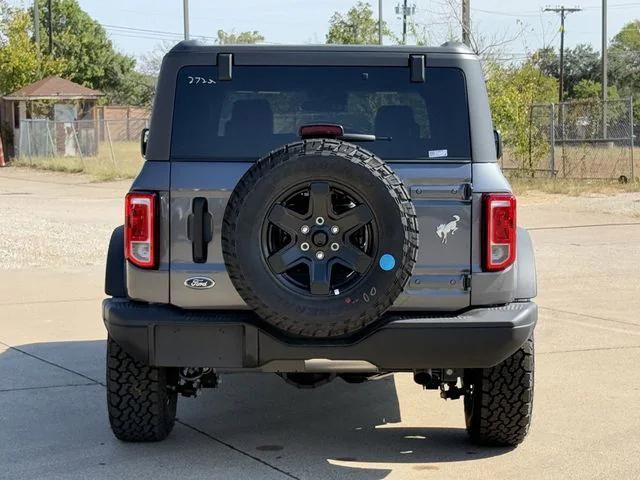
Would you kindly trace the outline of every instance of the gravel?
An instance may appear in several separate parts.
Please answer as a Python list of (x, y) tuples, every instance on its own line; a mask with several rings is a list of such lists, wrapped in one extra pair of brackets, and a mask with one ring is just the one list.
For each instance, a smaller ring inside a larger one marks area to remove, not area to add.
[[(31, 268), (35, 267), (63, 269), (104, 264), (109, 239), (113, 228), (122, 223), (123, 199), (131, 181), (92, 183), (87, 176), (37, 171), (17, 168), (5, 168), (0, 171), (0, 270)], [(553, 223), (559, 226), (576, 225), (577, 213), (590, 212), (592, 221), (604, 224), (609, 223), (640, 222), (640, 193), (599, 194), (576, 196), (532, 192), (519, 196), (519, 222), (526, 227), (549, 226), (549, 216), (553, 213)]]

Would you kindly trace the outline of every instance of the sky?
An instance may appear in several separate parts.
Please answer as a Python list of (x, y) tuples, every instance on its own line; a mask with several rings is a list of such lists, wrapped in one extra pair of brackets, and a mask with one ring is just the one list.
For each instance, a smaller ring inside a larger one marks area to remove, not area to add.
[[(329, 19), (335, 11), (345, 12), (358, 2), (351, 0), (190, 0), (190, 29), (192, 37), (206, 36), (213, 39), (218, 29), (233, 31), (258, 30), (268, 42), (282, 44), (323, 43), (328, 29)], [(78, 0), (82, 8), (103, 25), (120, 51), (138, 57), (151, 50), (164, 40), (173, 43), (180, 40), (183, 29), (182, 0)], [(473, 29), (488, 39), (506, 40), (517, 38), (502, 46), (503, 58), (518, 60), (524, 58), (526, 53), (546, 45), (559, 46), (559, 15), (541, 12), (549, 1), (525, 0), (500, 1), (496, 0), (471, 0), (471, 13)], [(591, 43), (599, 52), (601, 43), (601, 0), (585, 0), (564, 4), (568, 7), (578, 6), (584, 9), (567, 17), (565, 30), (567, 48), (580, 43)], [(409, 0), (409, 5), (416, 5), (415, 20), (428, 26), (431, 44), (439, 44), (447, 38), (451, 25), (450, 4), (459, 5), (459, 0)], [(609, 0), (608, 39), (612, 38), (626, 22), (640, 18), (640, 0)], [(402, 23), (395, 13), (395, 8), (402, 0), (383, 0), (383, 18), (397, 35), (401, 35)], [(10, 0), (11, 5), (22, 6), (30, 4), (29, 0)], [(369, 0), (377, 16), (378, 0)]]

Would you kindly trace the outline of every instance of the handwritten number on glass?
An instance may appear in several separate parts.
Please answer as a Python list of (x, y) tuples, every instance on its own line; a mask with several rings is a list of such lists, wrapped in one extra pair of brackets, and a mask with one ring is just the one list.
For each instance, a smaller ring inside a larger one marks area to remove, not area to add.
[(196, 76), (188, 76), (188, 84), (191, 85), (209, 85), (216, 84), (215, 80), (211, 78), (207, 78)]

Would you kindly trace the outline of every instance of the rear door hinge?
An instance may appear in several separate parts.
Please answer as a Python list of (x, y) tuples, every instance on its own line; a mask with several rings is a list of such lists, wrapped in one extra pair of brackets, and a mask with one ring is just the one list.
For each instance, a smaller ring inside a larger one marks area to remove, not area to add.
[(463, 277), (463, 289), (464, 291), (468, 291), (471, 290), (471, 275), (469, 274), (464, 274)]

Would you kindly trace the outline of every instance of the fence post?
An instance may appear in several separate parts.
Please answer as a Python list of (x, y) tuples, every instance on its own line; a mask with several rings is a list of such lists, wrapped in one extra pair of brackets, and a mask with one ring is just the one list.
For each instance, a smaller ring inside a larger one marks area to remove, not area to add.
[(551, 106), (550, 131), (550, 149), (551, 147), (550, 155), (550, 159), (551, 175), (554, 179), (556, 176), (555, 159), (555, 103), (551, 103), (550, 108)]
[(110, 153), (114, 167), (115, 168), (117, 169), (116, 159), (114, 154), (112, 140), (109, 127), (108, 121), (104, 121), (105, 131), (106, 132), (109, 145)]
[(83, 170), (84, 171), (86, 172), (86, 164), (85, 164), (82, 152), (77, 133), (74, 122), (71, 122), (71, 125), (74, 136), (78, 150), (78, 154), (79, 154)]
[(566, 178), (566, 161), (565, 142), (566, 138), (565, 125), (565, 104), (564, 102), (560, 104), (560, 118), (561, 136), (562, 144), (561, 142), (562, 162), (562, 174), (563, 178)]
[(631, 176), (632, 182), (635, 182), (634, 154), (634, 126), (633, 103), (633, 97), (629, 97), (629, 111), (630, 133), (630, 141), (631, 151), (630, 155), (631, 161)]
[(57, 153), (55, 144), (52, 137), (51, 132), (49, 125), (50, 124), (50, 120), (46, 120), (47, 134), (49, 141), (51, 145), (51, 157), (55, 159), (56, 153)]
[(31, 136), (31, 124), (26, 122), (24, 122), (28, 128), (27, 138), (28, 146), (29, 165), (33, 165), (32, 153)]

